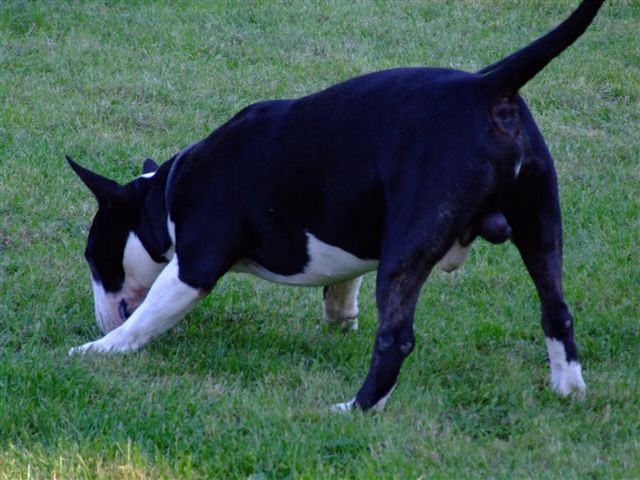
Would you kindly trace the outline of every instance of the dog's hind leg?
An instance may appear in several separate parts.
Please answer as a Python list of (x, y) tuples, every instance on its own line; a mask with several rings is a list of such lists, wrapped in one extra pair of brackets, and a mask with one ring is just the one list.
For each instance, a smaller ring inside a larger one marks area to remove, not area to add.
[(421, 247), (391, 257), (383, 255), (378, 269), (376, 289), (376, 298), (379, 316), (379, 327), (376, 335), (369, 372), (365, 381), (355, 398), (348, 402), (334, 406), (334, 411), (345, 411), (357, 407), (366, 410), (371, 409), (378, 410), (382, 409), (394, 388), (403, 362), (413, 349), (415, 341), (413, 329), (414, 314), (421, 287), (438, 257), (428, 253), (426, 248)]
[(519, 249), (524, 262), (536, 286), (541, 304), (541, 321), (543, 330), (545, 334), (550, 364), (552, 389), (562, 396), (566, 396), (575, 391), (578, 397), (583, 397), (587, 387), (583, 380), (576, 347), (574, 340), (573, 318), (564, 300), (561, 275), (562, 267), (562, 261), (559, 235), (554, 241), (542, 232), (537, 238), (530, 230), (528, 233), (515, 234), (514, 242)]
[(533, 280), (538, 293), (541, 305), (541, 321), (546, 340), (550, 364), (552, 389), (562, 396), (567, 396), (574, 391), (578, 398), (584, 396), (586, 389), (582, 376), (574, 337), (573, 318), (564, 300), (562, 284), (562, 242), (561, 221), (555, 174), (552, 164), (541, 165), (542, 160), (538, 157), (535, 163), (530, 164), (521, 174), (514, 203), (508, 208), (507, 217), (513, 231), (512, 240), (519, 250), (522, 258)]
[(357, 330), (358, 326), (358, 295), (363, 276), (360, 276), (341, 283), (324, 287), (323, 292), (323, 311), (325, 320), (332, 326), (338, 326), (346, 330)]
[(204, 291), (190, 286), (179, 278), (178, 256), (175, 256), (160, 274), (152, 286), (145, 300), (121, 326), (113, 330), (99, 340), (70, 349), (70, 354), (82, 353), (91, 351), (100, 352), (124, 352), (137, 350), (149, 341), (163, 333), (180, 321), (205, 293)]

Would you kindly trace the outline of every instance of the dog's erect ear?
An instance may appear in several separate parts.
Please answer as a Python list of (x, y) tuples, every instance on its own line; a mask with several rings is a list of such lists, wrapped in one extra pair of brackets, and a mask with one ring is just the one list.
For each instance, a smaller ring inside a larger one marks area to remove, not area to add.
[(91, 191), (97, 199), (99, 203), (112, 200), (123, 195), (123, 187), (116, 182), (93, 172), (85, 168), (78, 164), (69, 157), (65, 155), (67, 161), (71, 167), (84, 183)]
[(159, 169), (159, 165), (152, 159), (151, 158), (147, 158), (143, 163), (143, 174), (146, 174), (155, 172)]

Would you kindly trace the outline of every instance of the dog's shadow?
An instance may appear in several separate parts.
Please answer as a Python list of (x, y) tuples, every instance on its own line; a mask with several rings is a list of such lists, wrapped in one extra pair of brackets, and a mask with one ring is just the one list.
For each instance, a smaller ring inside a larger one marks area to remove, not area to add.
[[(262, 379), (277, 372), (299, 369), (339, 370), (347, 376), (356, 378), (361, 372), (354, 373), (353, 365), (360, 365), (365, 368), (377, 324), (373, 302), (365, 301), (361, 308), (361, 326), (359, 330), (346, 332), (330, 326), (323, 320), (321, 307), (322, 293), (321, 288), (285, 288), (245, 276), (230, 275), (184, 320), (173, 329), (144, 348), (144, 355), (155, 360), (148, 363), (148, 368), (158, 375), (168, 364), (172, 375), (233, 375), (235, 379), (249, 382)], [(363, 299), (370, 296), (370, 279), (363, 288)]]

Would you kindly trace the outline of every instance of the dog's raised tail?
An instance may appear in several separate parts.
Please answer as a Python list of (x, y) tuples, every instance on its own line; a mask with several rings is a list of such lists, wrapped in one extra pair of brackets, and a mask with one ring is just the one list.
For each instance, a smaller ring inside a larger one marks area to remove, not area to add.
[(490, 89), (499, 97), (508, 97), (513, 95), (551, 61), (555, 57), (572, 44), (577, 38), (581, 36), (593, 20), (604, 0), (583, 0), (579, 6), (567, 19), (554, 29), (525, 47), (478, 72), (484, 76)]

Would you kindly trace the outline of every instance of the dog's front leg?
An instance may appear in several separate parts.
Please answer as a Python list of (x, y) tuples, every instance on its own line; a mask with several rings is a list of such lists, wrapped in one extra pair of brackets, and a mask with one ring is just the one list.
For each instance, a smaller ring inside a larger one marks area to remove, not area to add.
[(378, 271), (376, 289), (376, 298), (379, 315), (379, 326), (374, 345), (369, 373), (363, 385), (355, 397), (351, 401), (333, 406), (335, 411), (345, 411), (357, 407), (366, 410), (370, 409), (379, 410), (383, 408), (394, 388), (403, 362), (413, 349), (415, 340), (413, 329), (414, 314), (421, 287), (435, 262), (421, 249), (412, 254), (404, 256), (400, 259), (385, 260), (383, 255)]
[(124, 352), (137, 350), (152, 339), (162, 334), (181, 320), (203, 295), (203, 291), (192, 287), (180, 280), (177, 255), (164, 269), (153, 284), (146, 298), (125, 323), (113, 330), (101, 339), (71, 349), (69, 353), (74, 354), (92, 351), (99, 352)]

